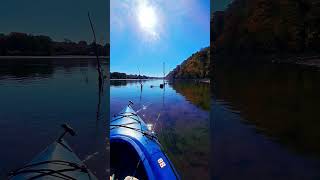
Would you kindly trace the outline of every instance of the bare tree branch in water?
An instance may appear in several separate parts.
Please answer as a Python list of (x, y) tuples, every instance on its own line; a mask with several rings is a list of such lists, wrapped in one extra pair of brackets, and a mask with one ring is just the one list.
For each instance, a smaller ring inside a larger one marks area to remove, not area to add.
[(94, 39), (93, 45), (94, 44), (96, 58), (98, 67), (97, 66), (98, 76), (99, 87), (98, 92), (98, 99), (96, 115), (96, 120), (97, 122), (100, 118), (101, 103), (101, 98), (103, 90), (103, 77), (102, 73), (101, 66), (98, 54), (98, 49), (96, 43), (96, 37), (94, 29), (93, 24), (90, 17), (90, 13), (88, 11), (88, 17), (92, 31)]
[(100, 90), (102, 87), (102, 78), (103, 78), (101, 70), (101, 65), (99, 60), (98, 51), (96, 43), (96, 37), (93, 25), (90, 17), (90, 13), (88, 11), (88, 17), (90, 24), (93, 34), (94, 40), (93, 44), (94, 44), (96, 58), (98, 67), (97, 69), (98, 73), (99, 89), (99, 93), (100, 95)]

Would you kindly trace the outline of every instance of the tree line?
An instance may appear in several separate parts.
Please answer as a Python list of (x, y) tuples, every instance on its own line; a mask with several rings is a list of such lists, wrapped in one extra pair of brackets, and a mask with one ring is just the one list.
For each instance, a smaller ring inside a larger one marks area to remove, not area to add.
[(217, 11), (213, 13), (211, 24), (211, 40), (215, 54), (230, 55), (246, 55), (250, 54), (257, 55), (269, 55), (310, 54), (317, 54), (320, 50), (320, 4), (318, 0), (234, 0), (225, 11)]
[[(94, 43), (88, 43), (85, 41), (74, 42), (70, 40), (66, 39), (62, 42), (53, 41), (49, 36), (41, 35), (34, 35), (23, 33), (15, 32), (7, 34), (0, 34), (0, 56), (42, 56), (65, 55), (95, 55), (95, 50)], [(110, 45), (107, 42), (105, 45), (97, 44), (98, 54), (100, 56), (109, 56)]]
[(110, 75), (110, 79), (155, 79), (158, 77), (151, 77), (143, 75), (129, 74), (118, 72), (111, 72)]
[(166, 78), (169, 79), (209, 79), (210, 73), (210, 48), (206, 47), (195, 53), (194, 53), (179, 65), (168, 74)]

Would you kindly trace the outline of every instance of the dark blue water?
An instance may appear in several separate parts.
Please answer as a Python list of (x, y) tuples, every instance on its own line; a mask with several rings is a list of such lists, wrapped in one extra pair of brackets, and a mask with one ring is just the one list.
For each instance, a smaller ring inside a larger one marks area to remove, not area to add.
[[(1, 146), (0, 155), (0, 167), (3, 173), (20, 167), (28, 162), (54, 140), (62, 131), (59, 124), (67, 123), (74, 128), (77, 134), (75, 137), (66, 137), (66, 139), (76, 154), (83, 160), (94, 154), (94, 156), (85, 161), (91, 171), (100, 179), (107, 177), (108, 162), (107, 129), (107, 111), (108, 107), (107, 96), (107, 88), (101, 93), (99, 105), (99, 97), (95, 59), (0, 59), (0, 142)], [(106, 64), (104, 64), (105, 73), (107, 71)]]
[(217, 66), (214, 80), (214, 101), (212, 107), (213, 133), (212, 137), (213, 147), (213, 171), (214, 179), (228, 180), (235, 179), (256, 179), (267, 180), (271, 179), (278, 180), (288, 179), (293, 180), (308, 179), (320, 179), (320, 116), (319, 112), (320, 102), (320, 98), (319, 94), (320, 90), (320, 69), (293, 65), (267, 64), (256, 66)]
[[(209, 176), (209, 118), (210, 100), (209, 85), (202, 83), (183, 81), (176, 82), (167, 84), (163, 90), (159, 86), (162, 80), (158, 80), (144, 81), (142, 90), (138, 81), (119, 81), (111, 80), (110, 95), (110, 116), (116, 114), (126, 106), (129, 100), (134, 102), (134, 108), (145, 122), (155, 125), (155, 132), (158, 134), (160, 142), (164, 147), (170, 159), (183, 179), (207, 179)], [(160, 113), (159, 120), (156, 119)]]

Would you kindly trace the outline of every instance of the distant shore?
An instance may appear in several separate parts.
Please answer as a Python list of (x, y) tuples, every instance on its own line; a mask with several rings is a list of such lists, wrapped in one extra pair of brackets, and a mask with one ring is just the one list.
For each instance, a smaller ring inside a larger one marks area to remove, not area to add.
[[(168, 81), (173, 81), (171, 80), (176, 81), (196, 81), (204, 83), (210, 83), (210, 79), (170, 79), (172, 80), (166, 79)], [(122, 81), (126, 80), (131, 81), (136, 81), (143, 80), (141, 81), (154, 80), (162, 80), (162, 78), (152, 78), (148, 79), (109, 79), (113, 81), (119, 80)]]
[(144, 80), (142, 81), (151, 80), (160, 80), (163, 78), (152, 78), (148, 79), (109, 79), (112, 80), (126, 80), (133, 81)]

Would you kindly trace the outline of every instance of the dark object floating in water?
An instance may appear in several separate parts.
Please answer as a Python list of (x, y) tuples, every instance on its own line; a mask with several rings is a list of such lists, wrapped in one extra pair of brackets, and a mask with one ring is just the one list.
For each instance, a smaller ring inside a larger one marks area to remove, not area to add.
[(63, 138), (67, 133), (73, 136), (76, 135), (75, 131), (71, 127), (66, 124), (63, 124), (64, 131), (61, 136), (50, 145), (42, 152), (35, 157), (32, 161), (23, 167), (9, 173), (9, 180), (34, 179), (58, 179), (75, 180), (73, 179), (82, 180), (95, 180), (97, 179), (90, 171), (80, 159), (75, 154), (67, 143)]
[(132, 178), (145, 179), (164, 179), (168, 180), (175, 179), (180, 179), (180, 178), (171, 162), (164, 152), (155, 134), (151, 129), (151, 125), (149, 126), (142, 120), (132, 108), (131, 103), (124, 108), (121, 112), (113, 117), (110, 123), (110, 146), (111, 154), (110, 158), (111, 172), (112, 177), (118, 179)]
[(158, 86), (150, 85), (150, 88), (159, 87), (162, 89), (163, 87), (164, 89), (165, 84), (160, 84), (160, 86)]

